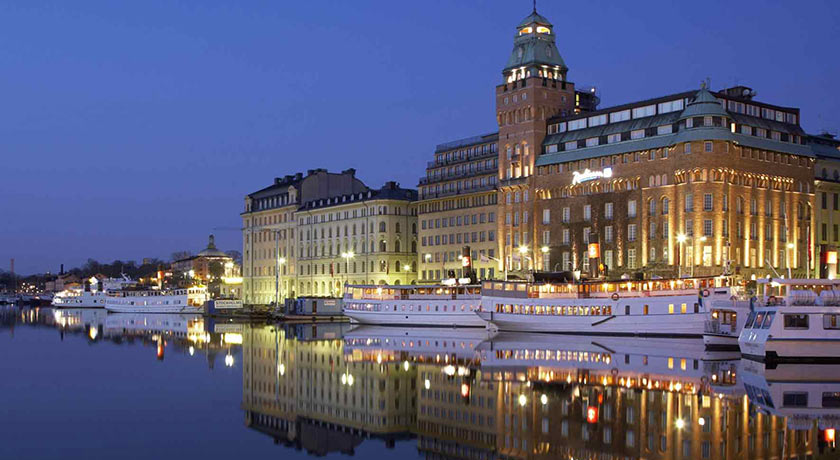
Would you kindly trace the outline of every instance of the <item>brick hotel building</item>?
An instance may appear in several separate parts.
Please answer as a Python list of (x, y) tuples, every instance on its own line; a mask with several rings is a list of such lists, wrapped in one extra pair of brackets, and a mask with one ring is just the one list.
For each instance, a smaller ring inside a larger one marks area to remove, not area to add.
[(837, 202), (839, 178), (825, 176), (815, 185), (816, 162), (838, 163), (837, 143), (829, 137), (808, 136), (800, 126), (799, 109), (759, 102), (750, 88), (741, 86), (717, 91), (702, 88), (598, 110), (595, 89), (579, 90), (567, 77), (568, 70), (556, 47), (552, 23), (535, 11), (516, 27), (513, 49), (496, 90), (498, 132), (439, 145), (419, 185), (418, 219), (420, 224), (419, 278), (436, 280), (447, 270), (459, 270), (461, 247), (469, 245), (481, 278), (501, 277), (504, 271), (553, 270), (607, 271), (610, 277), (640, 272), (662, 276), (719, 274), (726, 269), (746, 277), (788, 272), (797, 277), (836, 271), (835, 249), (838, 218), (830, 212), (815, 213), (818, 183), (826, 190), (824, 200)]

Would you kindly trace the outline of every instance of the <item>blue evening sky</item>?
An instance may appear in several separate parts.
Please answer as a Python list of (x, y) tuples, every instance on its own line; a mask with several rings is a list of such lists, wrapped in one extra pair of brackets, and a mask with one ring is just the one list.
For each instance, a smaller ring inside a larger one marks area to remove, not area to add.
[[(493, 91), (512, 47), (513, 27), (531, 11), (531, 1), (385, 1), (151, 0), (128, 2), (101, 0), (5, 0), (0, 3), (0, 249), (0, 267), (7, 270), (9, 258), (16, 257), (18, 273), (57, 271), (60, 262), (71, 268), (89, 257), (104, 261), (167, 257), (175, 250), (200, 250), (215, 227), (239, 228), (244, 195), (270, 184), (273, 177), (319, 167), (339, 170), (353, 166), (368, 185), (377, 187), (389, 179), (414, 188), (437, 143), (495, 131)], [(802, 108), (802, 124), (808, 132), (840, 129), (840, 104), (837, 96), (840, 5), (833, 1), (577, 2), (540, 0), (537, 10), (553, 22), (571, 81), (598, 86), (603, 107), (695, 88), (708, 76), (714, 89), (735, 84), (752, 86), (764, 102)], [(217, 230), (218, 247), (242, 250), (239, 231)]]

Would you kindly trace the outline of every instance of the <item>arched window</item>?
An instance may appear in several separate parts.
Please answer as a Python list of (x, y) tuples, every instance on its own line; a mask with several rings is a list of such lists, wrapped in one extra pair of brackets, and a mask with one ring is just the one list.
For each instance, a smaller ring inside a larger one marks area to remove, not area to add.
[(396, 233), (400, 233), (401, 231), (400, 223), (398, 222), (396, 222), (395, 225), (395, 229)]
[(386, 224), (384, 221), (379, 223), (379, 231), (382, 232), (386, 232)]
[(380, 246), (379, 251), (381, 252), (385, 252), (387, 251), (387, 247), (386, 242), (387, 241), (384, 240), (380, 241)]
[(649, 215), (653, 217), (656, 213), (656, 200), (652, 199), (648, 199), (649, 209)]
[(649, 187), (654, 187), (655, 183), (655, 180), (653, 175), (649, 176)]
[(415, 234), (417, 233), (417, 226), (416, 222), (414, 223), (412, 223), (412, 233)]
[(663, 197), (662, 200), (662, 205), (661, 209), (662, 215), (667, 215), (669, 212), (669, 200), (667, 197)]
[(401, 248), (401, 245), (399, 240), (398, 239), (395, 243), (394, 250), (396, 252), (400, 252)]
[(387, 262), (384, 260), (380, 260), (379, 265), (379, 271), (382, 272), (386, 272), (387, 268)]
[(395, 272), (400, 272), (401, 268), (401, 266), (400, 261), (396, 261), (395, 264)]
[(411, 246), (411, 252), (417, 252), (417, 244), (416, 240), (413, 240)]

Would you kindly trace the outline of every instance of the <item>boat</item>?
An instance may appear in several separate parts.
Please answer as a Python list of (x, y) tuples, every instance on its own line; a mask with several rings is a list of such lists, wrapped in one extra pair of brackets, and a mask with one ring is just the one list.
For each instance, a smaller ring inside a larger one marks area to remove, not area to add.
[(535, 282), (523, 281), (485, 281), (481, 287), (482, 297), (481, 309), (476, 314), (500, 331), (561, 333), (568, 334), (679, 337), (701, 337), (712, 305), (729, 304), (734, 293), (731, 278), (724, 276), (696, 278), (568, 282), (549, 280)]
[(754, 360), (780, 362), (790, 361), (803, 362), (840, 362), (840, 280), (812, 279), (782, 279), (770, 278), (757, 280), (758, 293), (754, 310), (747, 318), (738, 340), (740, 350), (745, 357)]
[(109, 291), (106, 296), (104, 306), (109, 312), (126, 313), (205, 313), (205, 304), (209, 298), (206, 287), (202, 286), (193, 286), (195, 287), (168, 289), (146, 288), (125, 289), (117, 291)]
[(346, 286), (342, 309), (345, 316), (349, 317), (352, 323), (384, 325), (444, 326), (467, 327), (484, 327), (486, 322), (475, 314), (481, 303), (481, 286), (476, 284), (460, 284), (456, 283), (436, 285), (350, 285)]
[(753, 308), (753, 302), (749, 294), (742, 286), (731, 286), (732, 296), (728, 299), (714, 299), (710, 302), (707, 320), (704, 325), (703, 336), (705, 347), (710, 350), (739, 350), (738, 338), (749, 314)]
[(106, 293), (122, 289), (137, 283), (125, 276), (119, 278), (109, 278), (100, 280), (95, 277), (86, 280), (84, 286), (76, 288), (66, 289), (55, 294), (52, 299), (52, 306), (58, 308), (105, 308)]

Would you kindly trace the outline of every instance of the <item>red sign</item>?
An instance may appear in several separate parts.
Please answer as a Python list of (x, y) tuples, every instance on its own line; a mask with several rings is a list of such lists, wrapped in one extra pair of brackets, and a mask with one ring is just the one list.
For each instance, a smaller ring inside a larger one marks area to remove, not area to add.
[(598, 407), (596, 406), (589, 406), (588, 405), (586, 418), (588, 423), (593, 424), (598, 422)]

